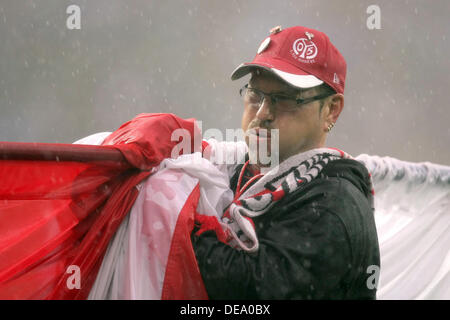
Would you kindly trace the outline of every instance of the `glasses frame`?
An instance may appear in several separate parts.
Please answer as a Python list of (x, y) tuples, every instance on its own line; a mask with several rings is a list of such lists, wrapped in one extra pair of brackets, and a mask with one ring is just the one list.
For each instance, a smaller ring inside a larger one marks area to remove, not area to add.
[(270, 97), (272, 105), (276, 106), (279, 99), (275, 96), (283, 96), (285, 100), (291, 100), (296, 103), (296, 107), (300, 105), (304, 105), (314, 101), (320, 100), (333, 95), (336, 93), (326, 93), (309, 98), (304, 99), (295, 97), (288, 95), (277, 93), (266, 93), (258, 89), (249, 87), (249, 85), (247, 82), (239, 91), (240, 96), (244, 98), (246, 92), (250, 89), (257, 93), (261, 98), (258, 104), (259, 108), (260, 107), (266, 96)]

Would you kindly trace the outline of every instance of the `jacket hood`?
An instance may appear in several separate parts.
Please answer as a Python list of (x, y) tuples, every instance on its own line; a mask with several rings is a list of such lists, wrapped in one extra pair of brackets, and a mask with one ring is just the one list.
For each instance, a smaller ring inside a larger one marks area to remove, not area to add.
[(337, 177), (346, 179), (359, 189), (366, 197), (371, 197), (371, 184), (370, 175), (366, 167), (360, 162), (356, 160), (352, 159), (340, 159), (331, 162), (326, 166), (322, 169), (322, 174), (329, 177)]

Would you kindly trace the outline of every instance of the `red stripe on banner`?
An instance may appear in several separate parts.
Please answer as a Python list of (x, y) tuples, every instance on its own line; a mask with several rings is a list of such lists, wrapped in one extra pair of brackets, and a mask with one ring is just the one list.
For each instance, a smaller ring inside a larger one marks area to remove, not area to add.
[(120, 173), (126, 170), (129, 166), (108, 161), (100, 162), (86, 162), (60, 161), (8, 160), (0, 160), (0, 177), (2, 178), (0, 184), (0, 200), (39, 200), (72, 199), (74, 196), (85, 193), (91, 193), (93, 189), (107, 182)]
[(194, 226), (194, 218), (200, 195), (199, 183), (197, 184), (186, 201), (178, 217), (172, 240), (166, 268), (164, 281), (161, 299), (166, 300), (206, 300), (208, 297), (200, 272), (192, 245), (190, 236)]
[[(18, 207), (25, 211), (31, 209), (38, 210), (34, 217), (37, 221), (24, 221), (23, 223), (15, 222), (16, 219), (12, 219), (11, 224), (2, 224), (0, 229), (3, 235), (1, 239), (0, 245), (2, 249), (0, 252), (0, 283), (7, 279), (25, 267), (29, 266), (49, 253), (71, 235), (72, 228), (78, 224), (78, 219), (71, 212), (67, 201), (60, 203), (59, 209), (53, 201), (45, 201), (43, 205), (31, 207), (22, 203)], [(40, 211), (47, 215), (47, 217), (39, 215)], [(28, 216), (22, 214), (16, 216), (27, 218)], [(5, 209), (0, 212), (9, 216)], [(12, 228), (15, 224), (18, 228)], [(4, 221), (3, 216), (0, 221)]]
[[(136, 170), (127, 170), (130, 166), (123, 162), (115, 162), (114, 157), (121, 154), (119, 150), (112, 150), (108, 147), (97, 147), (87, 146), (81, 155), (75, 155), (81, 149), (77, 146), (67, 145), (32, 144), (28, 157), (24, 148), (30, 145), (21, 143), (1, 143), (0, 172), (1, 179), (0, 184), (0, 299), (45, 299), (64, 273), (66, 264), (75, 253), (80, 241), (92, 225), (93, 217), (99, 216), (95, 212), (106, 200), (111, 193), (109, 187), (112, 182), (117, 181), (120, 174), (128, 171), (131, 176)], [(46, 159), (50, 148), (56, 157), (66, 159), (67, 161)], [(10, 160), (18, 157), (30, 160)], [(61, 157), (58, 157), (58, 148), (61, 148)], [(77, 159), (81, 162), (70, 161), (67, 159)], [(109, 161), (111, 154), (114, 161)], [(74, 146), (74, 152), (69, 151)], [(98, 159), (108, 159), (103, 162)], [(42, 146), (42, 151), (37, 149)]]

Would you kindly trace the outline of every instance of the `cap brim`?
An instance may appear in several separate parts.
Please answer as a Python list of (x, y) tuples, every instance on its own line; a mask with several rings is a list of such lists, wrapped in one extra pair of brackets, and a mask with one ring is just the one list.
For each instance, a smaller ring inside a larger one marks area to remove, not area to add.
[(236, 80), (248, 74), (256, 68), (260, 68), (268, 71), (273, 73), (277, 76), (291, 85), (300, 88), (304, 89), (314, 87), (320, 85), (324, 82), (316, 77), (298, 69), (295, 70), (295, 73), (289, 72), (292, 66), (274, 66), (274, 65), (262, 62), (244, 63), (240, 65), (232, 72), (231, 77), (232, 80)]

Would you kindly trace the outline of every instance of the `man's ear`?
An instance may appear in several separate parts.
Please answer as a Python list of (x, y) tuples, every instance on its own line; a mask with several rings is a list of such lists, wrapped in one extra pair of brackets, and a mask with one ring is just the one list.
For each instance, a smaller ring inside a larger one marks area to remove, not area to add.
[(345, 95), (338, 93), (329, 98), (327, 109), (327, 114), (324, 116), (326, 117), (325, 122), (326, 128), (328, 128), (328, 126), (332, 124), (334, 125), (336, 122), (344, 106), (344, 96)]

